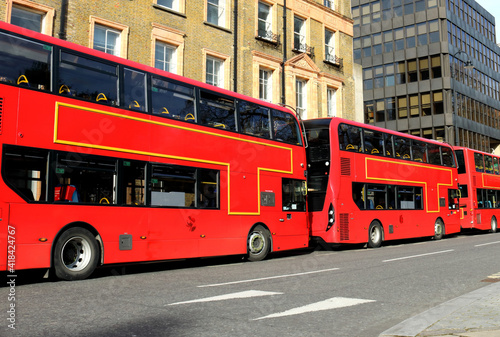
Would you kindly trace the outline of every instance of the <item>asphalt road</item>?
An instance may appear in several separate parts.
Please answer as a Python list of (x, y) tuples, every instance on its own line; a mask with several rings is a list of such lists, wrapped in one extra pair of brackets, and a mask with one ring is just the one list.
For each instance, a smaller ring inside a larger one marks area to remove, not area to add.
[(375, 336), (402, 321), (444, 302), (489, 284), (483, 281), (490, 275), (500, 272), (500, 233), (490, 234), (467, 233), (438, 241), (423, 239), (389, 243), (378, 249), (346, 248), (331, 250), (305, 250), (276, 255), (262, 262), (243, 262), (240, 257), (178, 261), (137, 266), (124, 266), (100, 268), (91, 279), (75, 282), (52, 281), (43, 279), (40, 271), (18, 272), (15, 284), (15, 323), (12, 327), (9, 314), (12, 292), (4, 273), (0, 291), (0, 336), (258, 336), (262, 335), (293, 336)]

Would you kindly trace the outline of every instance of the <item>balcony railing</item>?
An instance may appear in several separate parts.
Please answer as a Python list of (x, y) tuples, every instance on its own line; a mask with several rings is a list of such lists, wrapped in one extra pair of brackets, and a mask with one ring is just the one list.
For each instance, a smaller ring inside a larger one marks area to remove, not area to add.
[(280, 45), (280, 34), (275, 34), (271, 31), (267, 31), (259, 30), (261, 31), (257, 31), (256, 38), (257, 39), (262, 41), (271, 43), (276, 45)]
[(314, 47), (308, 45), (304, 43), (300, 43), (296, 42), (295, 41), (293, 51), (298, 52), (306, 53), (312, 57), (314, 57)]
[(333, 54), (326, 54), (325, 57), (324, 62), (338, 67), (341, 68), (343, 67), (343, 59)]

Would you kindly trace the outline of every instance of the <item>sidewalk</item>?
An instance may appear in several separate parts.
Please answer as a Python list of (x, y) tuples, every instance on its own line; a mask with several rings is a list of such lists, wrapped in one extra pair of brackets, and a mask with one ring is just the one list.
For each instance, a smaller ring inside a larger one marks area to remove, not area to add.
[(496, 282), (465, 295), (449, 301), (404, 321), (382, 333), (379, 337), (419, 337), (438, 336), (455, 337), (459, 336), (464, 337), (500, 337), (500, 282)]

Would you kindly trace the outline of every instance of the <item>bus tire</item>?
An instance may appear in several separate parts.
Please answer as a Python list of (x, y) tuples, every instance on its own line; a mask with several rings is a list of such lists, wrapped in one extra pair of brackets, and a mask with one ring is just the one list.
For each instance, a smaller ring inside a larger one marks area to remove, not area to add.
[(264, 259), (270, 251), (271, 245), (271, 240), (269, 231), (261, 225), (256, 225), (250, 232), (248, 236), (247, 243), (247, 248), (248, 254), (247, 259), (250, 261), (260, 261)]
[(374, 220), (370, 225), (368, 235), (368, 244), (367, 244), (369, 248), (377, 248), (381, 246), (383, 239), (383, 229), (380, 223), (381, 222)]
[(94, 235), (86, 229), (78, 227), (73, 227), (62, 233), (56, 242), (53, 257), (53, 267), (57, 278), (65, 280), (81, 280), (86, 278), (91, 275), (97, 265), (99, 258), (99, 250), (97, 241)]
[(438, 218), (435, 223), (435, 233), (433, 237), (433, 239), (437, 240), (441, 240), (443, 238), (445, 231), (445, 229), (444, 224), (442, 220)]
[(497, 220), (495, 216), (494, 215), (491, 219), (491, 224), (490, 233), (496, 233), (497, 231), (497, 226), (498, 228), (497, 221)]

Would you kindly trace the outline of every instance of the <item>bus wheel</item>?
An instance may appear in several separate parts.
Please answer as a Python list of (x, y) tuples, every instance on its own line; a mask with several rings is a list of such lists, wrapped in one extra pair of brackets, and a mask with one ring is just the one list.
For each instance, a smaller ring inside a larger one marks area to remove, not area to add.
[(264, 259), (267, 255), (270, 250), (271, 243), (269, 231), (262, 226), (257, 224), (249, 234), (247, 242), (248, 252), (248, 261), (259, 261)]
[(493, 216), (491, 220), (491, 227), (490, 231), (491, 233), (495, 233), (497, 230), (497, 222), (496, 217)]
[(377, 248), (381, 246), (383, 238), (383, 230), (381, 224), (377, 221), (373, 221), (370, 226), (369, 230), (368, 245), (369, 248)]
[(87, 278), (94, 270), (97, 264), (99, 257), (99, 251), (97, 241), (90, 231), (82, 228), (74, 227), (64, 232), (59, 238), (56, 243), (53, 258), (53, 265), (57, 278), (65, 280), (79, 280)]
[(441, 219), (437, 219), (435, 223), (435, 233), (433, 238), (436, 240), (440, 240), (443, 238), (444, 234), (444, 224), (442, 220)]

